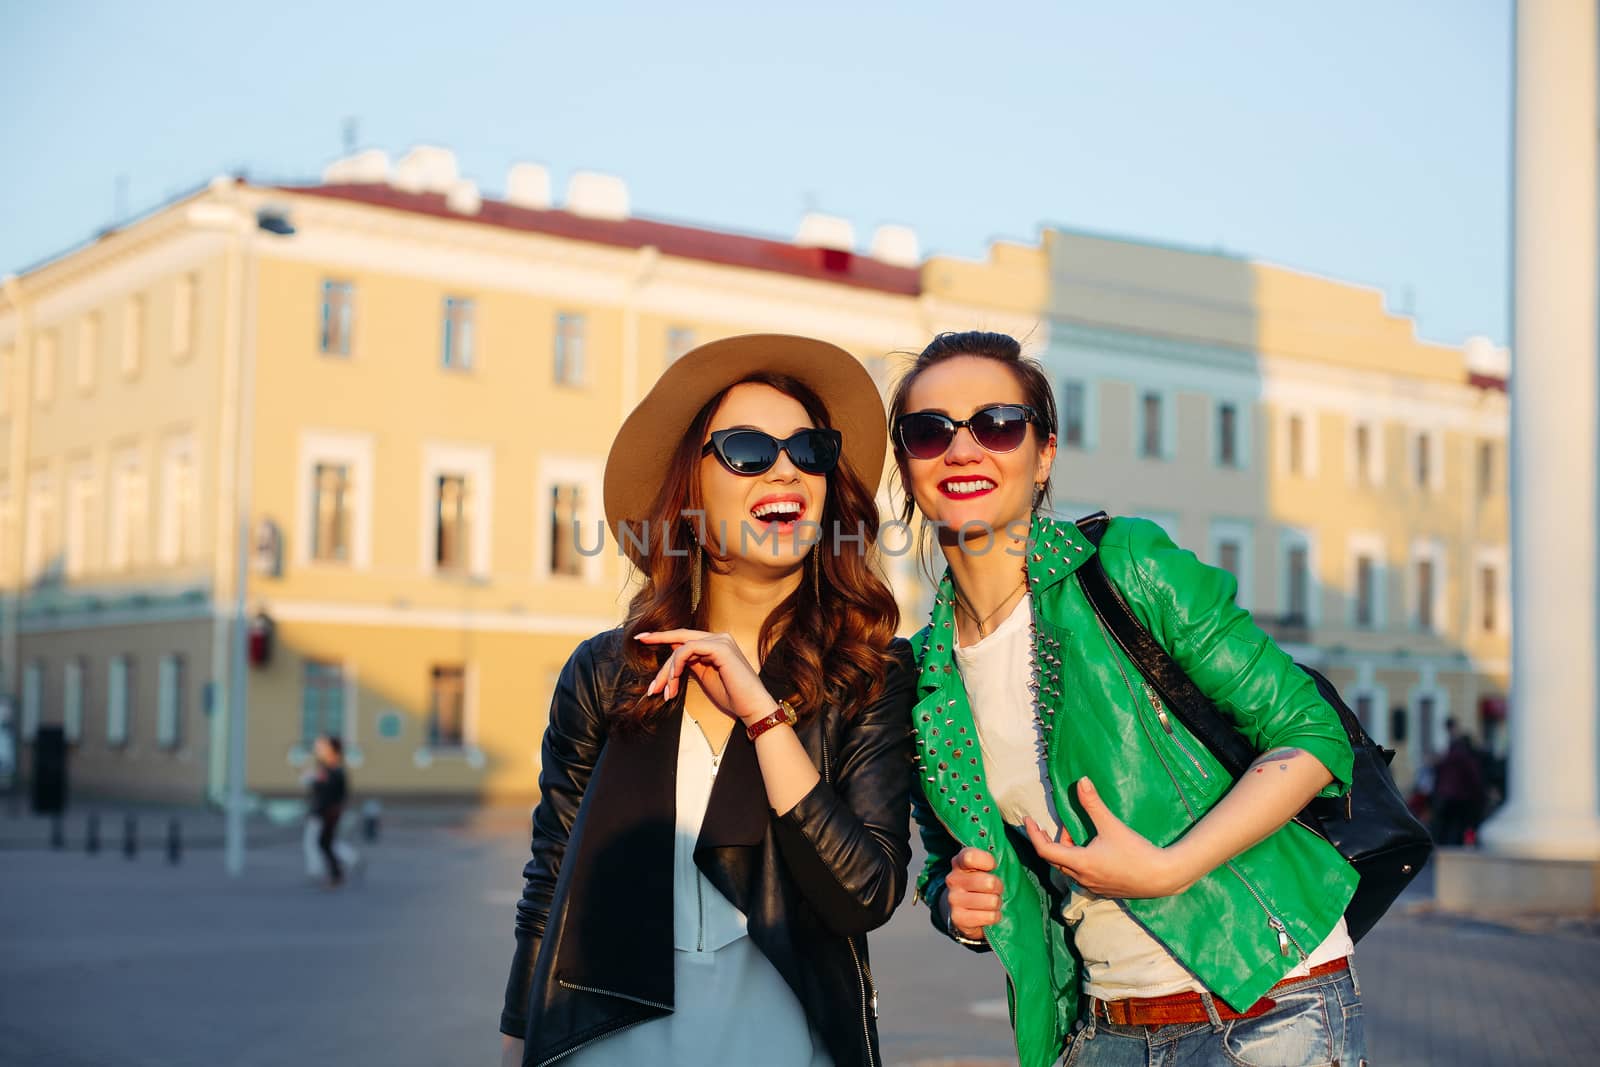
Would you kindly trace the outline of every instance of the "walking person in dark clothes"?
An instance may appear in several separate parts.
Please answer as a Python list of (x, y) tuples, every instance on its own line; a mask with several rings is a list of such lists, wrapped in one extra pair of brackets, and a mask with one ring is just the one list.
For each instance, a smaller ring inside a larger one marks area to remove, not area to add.
[(317, 738), (314, 747), (316, 767), (310, 781), (310, 815), (320, 823), (318, 843), (326, 864), (329, 888), (338, 887), (343, 881), (343, 870), (334, 847), (336, 831), (346, 800), (348, 788), (341, 739), (325, 735)]

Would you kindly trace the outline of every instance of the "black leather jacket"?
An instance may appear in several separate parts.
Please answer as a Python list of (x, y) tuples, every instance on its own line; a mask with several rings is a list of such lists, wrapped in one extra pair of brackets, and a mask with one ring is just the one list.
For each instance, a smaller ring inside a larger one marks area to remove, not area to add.
[[(673, 1003), (673, 858), (676, 754), (682, 715), (663, 714), (654, 730), (607, 733), (605, 714), (624, 669), (619, 629), (580, 644), (560, 674), (542, 747), (539, 803), (533, 814), (532, 850), (515, 924), (516, 945), (501, 1018), (501, 1032), (526, 1039), (523, 1067), (541, 1067), (608, 1033), (670, 1013)], [(898, 638), (884, 696), (846, 723), (837, 707), (825, 707), (801, 722), (796, 732), (824, 777), (792, 810), (778, 818), (768, 805), (752, 742), (737, 727), (731, 735), (714, 785), (695, 853), (698, 868), (747, 917), (749, 936), (790, 986), (838, 1067), (880, 1067), (874, 990), (864, 934), (887, 921), (905, 893), (909, 860), (909, 793), (912, 781), (910, 711), (915, 677), (909, 645)]]

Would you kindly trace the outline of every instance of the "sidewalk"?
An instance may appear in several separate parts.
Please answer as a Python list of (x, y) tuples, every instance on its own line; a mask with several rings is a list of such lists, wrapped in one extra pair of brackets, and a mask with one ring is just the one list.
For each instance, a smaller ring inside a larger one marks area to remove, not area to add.
[[(108, 839), (100, 856), (46, 849), (0, 856), (0, 1061), (70, 1067), (176, 1067), (314, 1065), (414, 1067), (497, 1062), (497, 1023), (527, 842), (525, 814), (479, 816), (432, 808), (400, 813), (376, 845), (362, 845), (366, 874), (335, 893), (309, 886), (295, 829), (277, 844), (254, 825), (245, 877), (229, 879), (215, 850), (170, 867), (158, 853), (125, 860)], [(1600, 940), (1592, 923), (1523, 919), (1491, 922), (1430, 911), (1425, 880), (1357, 949), (1372, 1062), (1390, 1067), (1490, 1067), (1594, 1062), (1600, 1037)], [(964, 952), (932, 934), (925, 907), (907, 904), (870, 941), (886, 1067), (1013, 1064), (1002, 973), (992, 957)], [(220, 828), (220, 814), (196, 815)]]

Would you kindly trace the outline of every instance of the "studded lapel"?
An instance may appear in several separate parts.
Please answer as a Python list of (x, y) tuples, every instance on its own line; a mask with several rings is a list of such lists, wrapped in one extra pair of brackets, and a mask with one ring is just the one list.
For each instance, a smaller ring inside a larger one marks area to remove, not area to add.
[[(954, 601), (952, 580), (947, 567), (937, 592), (928, 628), (919, 635), (919, 700), (913, 711), (920, 782), (931, 805), (952, 835), (965, 845), (991, 849), (1003, 835), (1004, 825), (985, 784), (981, 755), (969, 700), (954, 660)], [(1039, 600), (1046, 590), (1064, 580), (1094, 552), (1094, 546), (1072, 525), (1036, 515), (1031, 528), (1026, 559), (1036, 618), (1039, 613)], [(1047, 701), (1059, 708), (1061, 631), (1040, 621), (1040, 636), (1046, 658), (1039, 665), (1038, 684), (1044, 688)]]

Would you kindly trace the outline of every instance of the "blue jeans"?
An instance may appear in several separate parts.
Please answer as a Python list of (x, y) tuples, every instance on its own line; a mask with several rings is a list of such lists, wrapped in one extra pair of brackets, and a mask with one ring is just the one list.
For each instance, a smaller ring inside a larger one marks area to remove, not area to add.
[(1209, 1022), (1152, 1027), (1115, 1025), (1102, 1020), (1082, 1021), (1067, 1045), (1057, 1067), (1198, 1067), (1211, 1064), (1255, 1067), (1365, 1067), (1364, 1023), (1358, 981), (1353, 970), (1300, 980), (1272, 995), (1276, 1006), (1260, 1017), (1221, 1022), (1220, 1027)]

